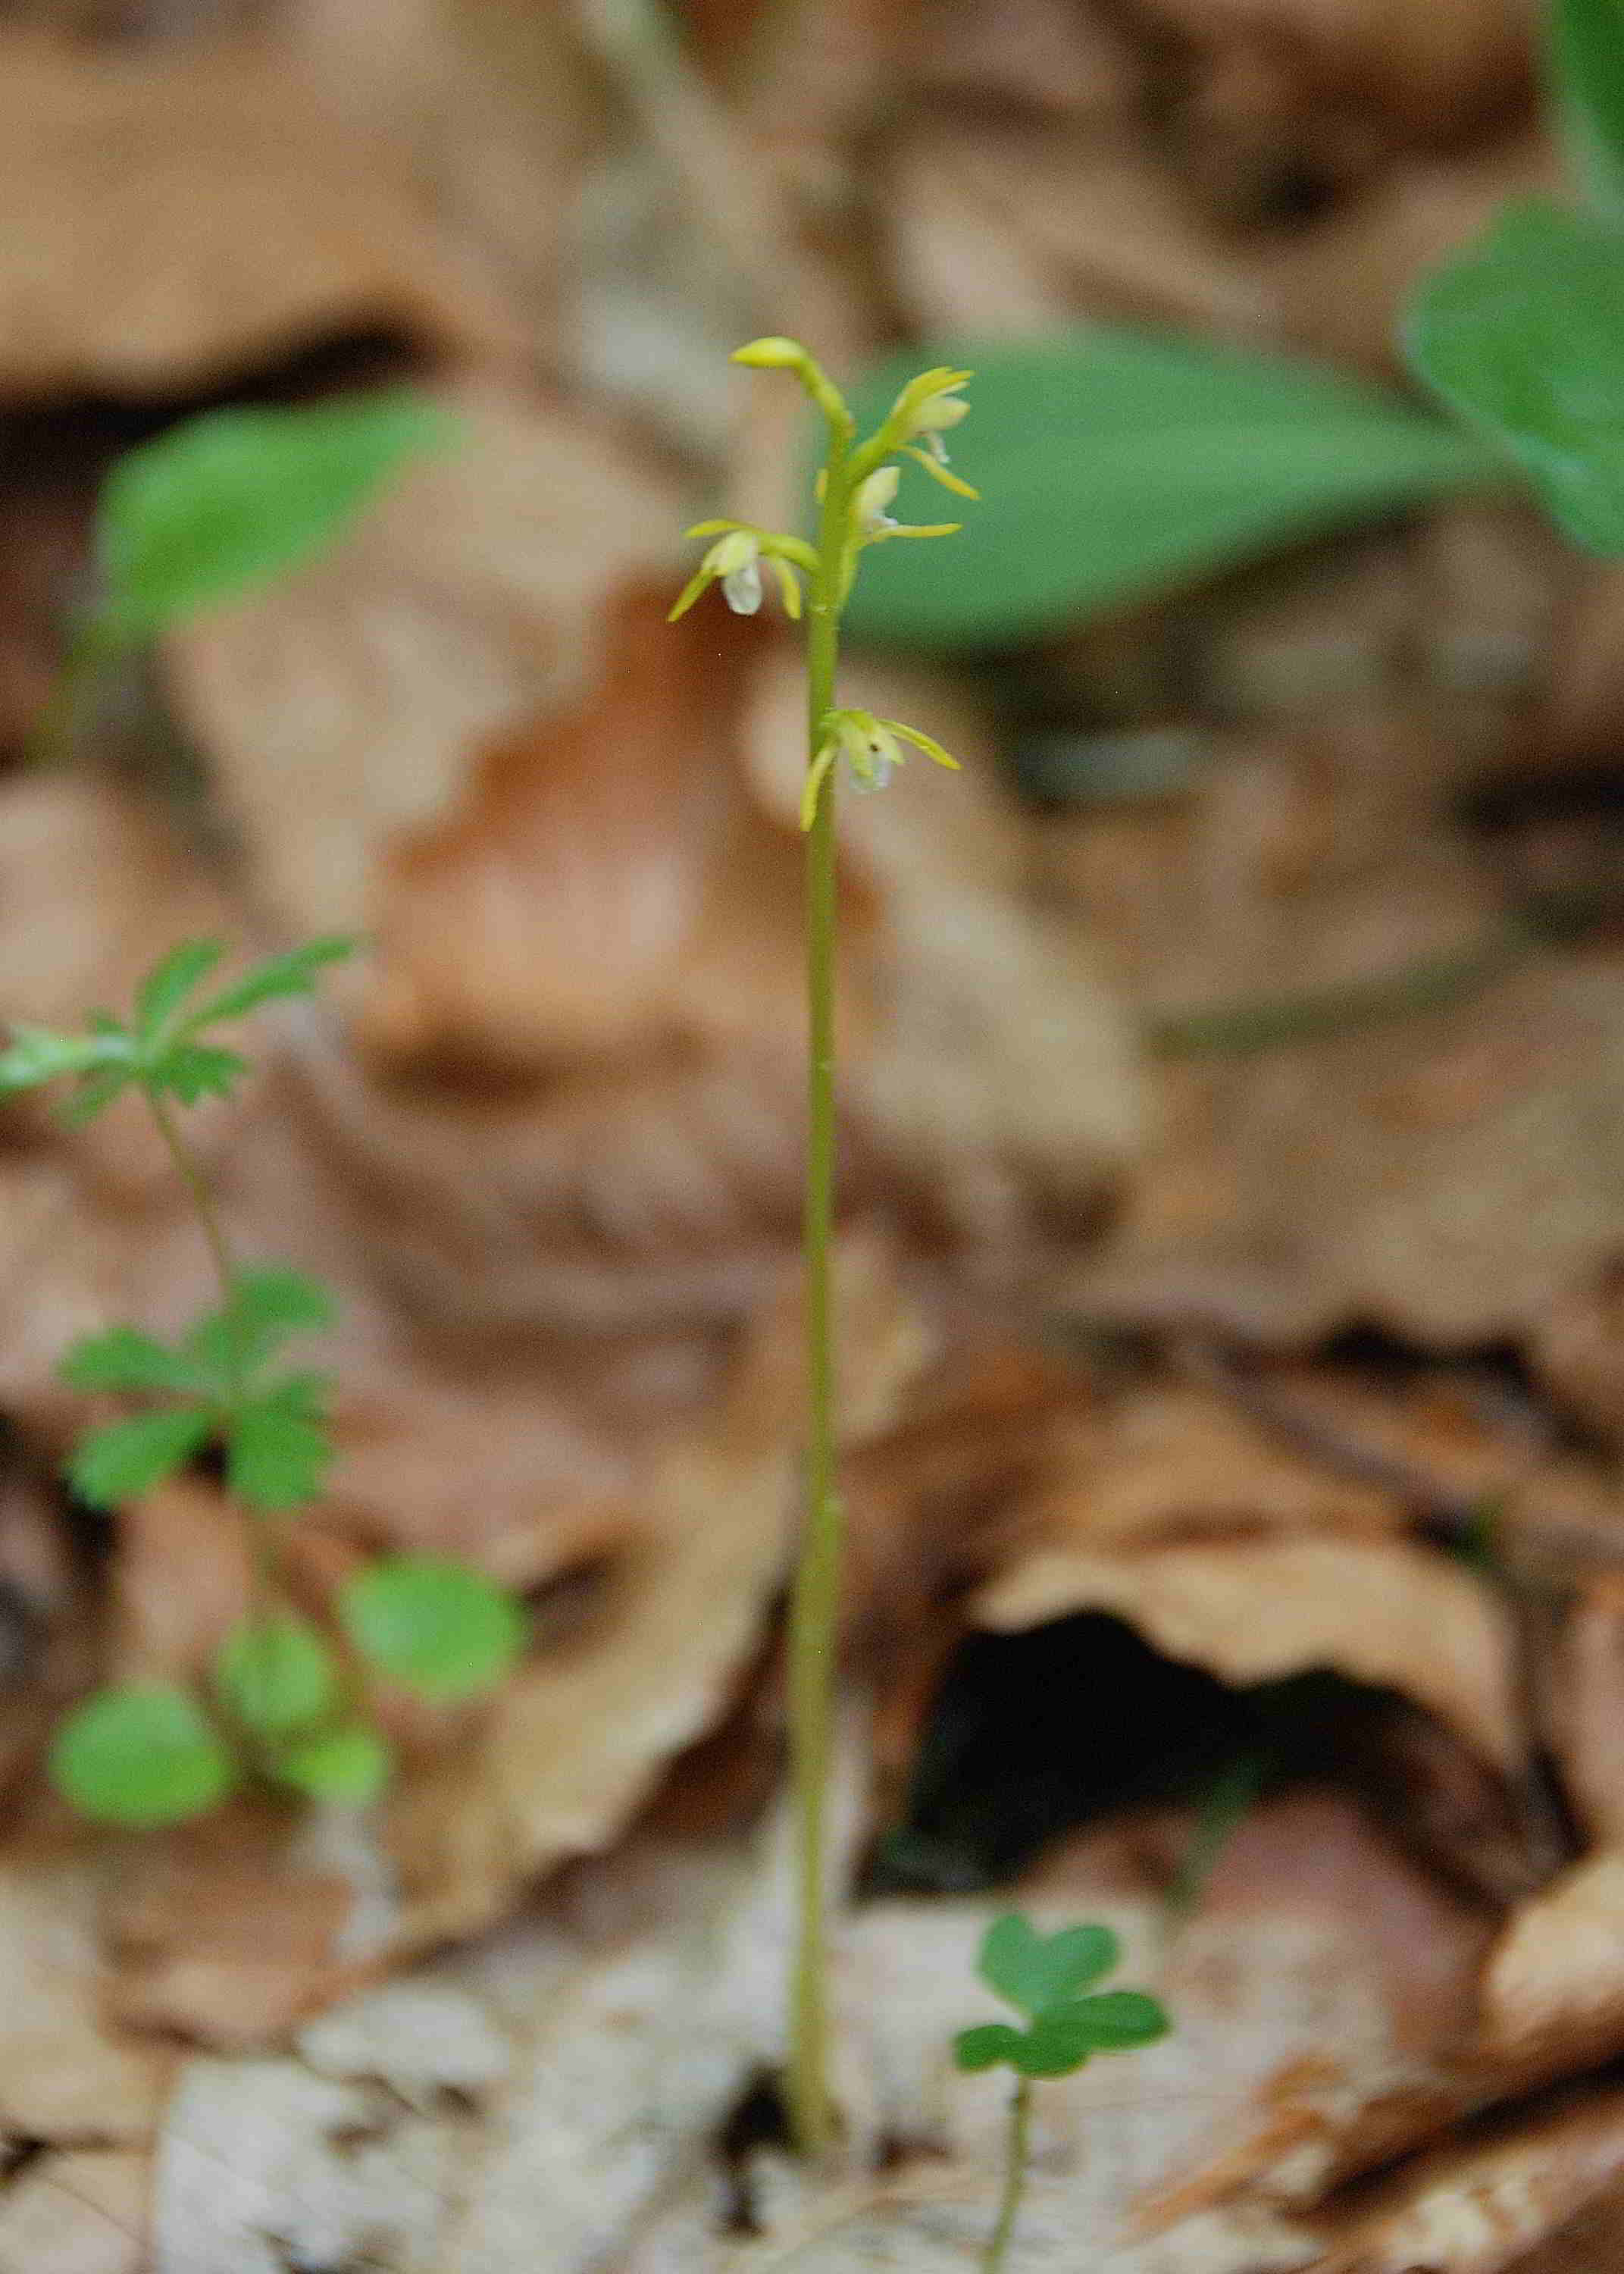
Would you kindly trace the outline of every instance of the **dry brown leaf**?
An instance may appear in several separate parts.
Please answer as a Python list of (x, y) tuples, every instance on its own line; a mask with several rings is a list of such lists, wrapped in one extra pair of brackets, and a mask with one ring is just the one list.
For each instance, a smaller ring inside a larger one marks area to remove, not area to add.
[(1070, 823), (1051, 840), (1081, 916), (1101, 910), (1134, 992), (1148, 1012), (1180, 1022), (1162, 1089), (1163, 1133), (1094, 1280), (1094, 1299), (1120, 1315), (1222, 1319), (1226, 1308), (1242, 1331), (1274, 1344), (1362, 1322), (1433, 1348), (1513, 1339), (1612, 1259), (1624, 1194), (1618, 1148), (1599, 1134), (1624, 1119), (1624, 1065), (1617, 1048), (1610, 958), (1542, 958), (1457, 998), (1331, 1032), (1287, 1031), (1274, 1046), (1239, 1050), (1184, 1025), (1187, 1015), (1267, 1009), (1355, 983), (1399, 986), (1439, 959), (1476, 956), (1504, 922), (1491, 872), (1441, 813), (1438, 774), (1450, 761), (1413, 712), (1359, 709), (1335, 726), (1241, 739), (1175, 809)]
[(1399, 150), (1460, 146), (1499, 131), (1527, 108), (1531, 95), (1531, 11), (1523, 0), (1453, 0), (1420, 12), (1397, 0), (1133, 0), (1129, 12), (1154, 58), (1154, 106), (1182, 175), (1193, 180), (1219, 209), (1248, 219), (1303, 208), (1372, 177)]
[(29, 215), (26, 235), (0, 275), (0, 392), (22, 399), (58, 392), (154, 397), (192, 394), (336, 336), (392, 333), (434, 360), (515, 359), (519, 341), (486, 275), (434, 225), (398, 155), (385, 140), (345, 130), (342, 116), (280, 57), (252, 46), (87, 50), (12, 31), (1, 64), (0, 192), (9, 210)]
[(1051, 123), (973, 117), (947, 125), (921, 122), (898, 142), (883, 203), (896, 290), (921, 332), (992, 336), (1032, 335), (1087, 317), (1185, 326), (1233, 338), (1267, 337), (1277, 323), (1274, 297), (1254, 255), (1224, 242), (1184, 200), (1167, 169), (1121, 129), (1079, 135), (1071, 120)]
[(1565, 2226), (1583, 2207), (1614, 2186), (1624, 2165), (1624, 2093), (1601, 2089), (1524, 2123), (1500, 2127), (1487, 2140), (1443, 2149), (1403, 2170), (1380, 2189), (1375, 2204), (1346, 2220), (1335, 2245), (1312, 2264), (1312, 2274), (1498, 2274), (1523, 2263), (1523, 2254)]
[(577, 413), (471, 385), (447, 396), (461, 432), (448, 450), (402, 473), (335, 549), (274, 589), (189, 626), (169, 642), (168, 659), (178, 705), (212, 763), (218, 799), (244, 841), (257, 886), (294, 933), (367, 925), (378, 913), (383, 862), (398, 840), (456, 809), (477, 746), (499, 727), (578, 701), (605, 668), (605, 602), (617, 583), (673, 558), (680, 502), (663, 473)]
[(174, 2056), (122, 2037), (104, 2021), (103, 2002), (108, 1979), (99, 1940), (101, 1909), (108, 1883), (117, 1875), (117, 1850), (106, 1844), (94, 1855), (83, 1837), (78, 1846), (13, 1847), (0, 1871), (0, 2128), (11, 2136), (71, 2144), (119, 2145), (146, 2142), (155, 2129)]
[(1578, 1590), (1568, 1608), (1556, 1662), (1549, 1676), (1551, 1736), (1568, 1801), (1591, 1845), (1604, 1849), (1624, 1849), (1624, 1575), (1611, 1573), (1596, 1577)]
[(1395, 1690), (1437, 1714), (1473, 1751), (1504, 1771), (1522, 1758), (1508, 1627), (1493, 1595), (1458, 1564), (1402, 1539), (1393, 1503), (1372, 1487), (1344, 1483), (1311, 1460), (1273, 1443), (1254, 1425), (1200, 1393), (1152, 1395), (1132, 1401), (1078, 1458), (1064, 1483), (1027, 1510), (1019, 1547), (973, 1600), (977, 1623), (1010, 1632), (1084, 1609), (1105, 1609), (1136, 1624), (1158, 1648), (1243, 1685), (1328, 1665), (1356, 1680)]
[(1515, 1915), (1486, 1963), (1482, 1992), (1481, 2054), (1487, 2062), (1523, 2062), (1549, 2074), (1594, 2063), (1624, 2044), (1624, 1855), (1605, 1849), (1583, 1859)]
[(1277, 312), (1279, 342), (1320, 358), (1347, 361), (1388, 379), (1407, 377), (1398, 344), (1402, 315), (1414, 289), (1435, 264), (1479, 234), (1508, 199), (1561, 192), (1561, 166), (1549, 139), (1538, 135), (1521, 137), (1459, 158), (1414, 161), (1379, 173), (1365, 193), (1276, 245), (1260, 264), (1261, 282)]

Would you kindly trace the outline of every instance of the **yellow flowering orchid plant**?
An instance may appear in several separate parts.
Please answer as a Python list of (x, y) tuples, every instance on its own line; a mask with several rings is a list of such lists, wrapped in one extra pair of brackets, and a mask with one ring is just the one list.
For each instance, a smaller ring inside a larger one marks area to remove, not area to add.
[(835, 795), (840, 760), (853, 787), (883, 789), (910, 744), (947, 769), (958, 764), (932, 737), (905, 723), (835, 704), (841, 619), (864, 550), (882, 542), (953, 535), (959, 524), (901, 524), (891, 516), (905, 456), (955, 495), (974, 499), (977, 493), (951, 471), (943, 437), (966, 416), (967, 371), (934, 367), (904, 386), (878, 429), (860, 443), (846, 399), (801, 343), (774, 335), (738, 349), (732, 360), (750, 368), (791, 372), (823, 415), (827, 429), (826, 457), (816, 484), (816, 543), (732, 519), (701, 522), (687, 534), (712, 540), (671, 613), (674, 621), (715, 583), (734, 612), (753, 614), (762, 605), (763, 561), (777, 577), (790, 619), (805, 619), (808, 677), (807, 767), (800, 814), (808, 841), (807, 897), (808, 1101), (804, 1231), (808, 1412), (805, 1519), (792, 1607), (789, 1643), (790, 1740), (797, 1825), (798, 1929), (791, 1992), (787, 2102), (798, 2144), (810, 2157), (826, 2151), (835, 2129), (828, 2084), (826, 1797), (831, 1745), (843, 1525), (837, 1488), (831, 1276), (835, 1121), (833, 1001), (836, 947)]

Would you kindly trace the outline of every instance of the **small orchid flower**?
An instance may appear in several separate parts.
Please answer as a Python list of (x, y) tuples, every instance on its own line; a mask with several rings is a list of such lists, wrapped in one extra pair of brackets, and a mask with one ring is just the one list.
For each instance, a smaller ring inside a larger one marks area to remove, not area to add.
[(872, 713), (858, 709), (836, 709), (824, 715), (820, 746), (808, 772), (802, 793), (801, 817), (802, 829), (811, 828), (823, 780), (839, 757), (845, 757), (854, 787), (868, 793), (885, 788), (895, 768), (903, 763), (905, 754), (899, 743), (906, 742), (947, 769), (959, 771), (958, 762), (933, 738), (897, 719), (880, 719)]
[(801, 595), (796, 568), (815, 573), (817, 560), (810, 546), (794, 538), (730, 520), (698, 523), (686, 533), (690, 537), (712, 536), (715, 539), (667, 617), (673, 622), (688, 611), (712, 583), (720, 582), (727, 605), (735, 613), (748, 615), (759, 611), (763, 592), (761, 562), (768, 561), (778, 579), (786, 613), (794, 621), (801, 615)]
[(887, 449), (899, 449), (915, 460), (931, 477), (954, 493), (974, 499), (979, 493), (949, 471), (949, 457), (942, 435), (966, 416), (970, 406), (962, 398), (961, 390), (974, 373), (943, 366), (921, 373), (899, 393), (882, 431)]

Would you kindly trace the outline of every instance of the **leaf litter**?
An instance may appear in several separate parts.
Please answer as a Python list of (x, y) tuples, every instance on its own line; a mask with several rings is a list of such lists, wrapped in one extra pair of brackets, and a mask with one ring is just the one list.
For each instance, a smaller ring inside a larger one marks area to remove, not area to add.
[[(798, 976), (792, 668), (778, 637), (659, 629), (694, 468), (569, 373), (559, 217), (589, 183), (627, 95), (563, 24), (470, 19), (357, 38), (340, 7), (274, 12), (253, 40), (134, 41), (126, 53), (10, 33), (11, 165), (30, 184), (13, 397), (182, 402), (335, 340), (390, 334), (462, 429), (323, 562), (168, 641), (77, 778), (0, 790), (8, 1016), (71, 1015), (181, 936), (365, 929), (372, 953), (322, 1006), (285, 1016), (257, 1085), (200, 1126), (241, 1239), (319, 1267), (342, 1297), (338, 1461), (294, 1581), (312, 1608), (381, 1545), (472, 1555), (530, 1602), (535, 1640), (488, 1709), (380, 1705), (408, 1768), (374, 1818), (270, 1812), (109, 1849), (43, 1801), (32, 1764), (56, 1702), (99, 1668), (200, 1668), (241, 1601), (207, 1476), (129, 1512), (109, 1539), (64, 1511), (51, 1479), (77, 1412), (53, 1367), (62, 1347), (124, 1311), (172, 1324), (201, 1290), (199, 1258), (142, 1138), (7, 1110), (5, 1573), (30, 1651), (7, 1759), (0, 2267), (677, 2270), (963, 2264), (996, 2190), (997, 2090), (946, 2058), (992, 1896), (959, 1891), (868, 1901), (842, 1929), (837, 1997), (853, 2167), (831, 2193), (791, 2165), (767, 2117), (785, 1932), (775, 1610), (793, 1517)], [(1575, 791), (1565, 836), (1532, 823), (1528, 787), (1594, 764), (1613, 597), (1515, 517), (1447, 509), (1354, 554), (1334, 606), (1322, 553), (1163, 607), (1034, 663), (1100, 729), (1174, 716), (1198, 770), (1173, 798), (1018, 809), (995, 785), (1006, 719), (969, 676), (863, 661), (873, 702), (924, 718), (976, 764), (941, 797), (854, 804), (842, 848), (848, 967), (853, 1708), (846, 1736), (848, 1874), (906, 1814), (910, 1778), (966, 1667), (1020, 1698), (1025, 1640), (1131, 1635), (1135, 1681), (1196, 1680), (1214, 1716), (1329, 1670), (1327, 1742), (1265, 1780), (1212, 1859), (1191, 1916), (1168, 1909), (1201, 1815), (1186, 1781), (1097, 1785), (1009, 1867), (1036, 1915), (1110, 1920), (1180, 2024), (1132, 2073), (1090, 2071), (1046, 2107), (1023, 2257), (1126, 2274), (1558, 2274), (1605, 2261), (1624, 2155), (1615, 2091), (1588, 2074), (1624, 2050), (1615, 1487), (1619, 1118), (1605, 930), (1489, 968), (1482, 983), (1378, 1030), (1233, 1050), (1223, 1017), (1295, 991), (1357, 990), (1495, 937), (1509, 875), (1605, 871), (1605, 820)], [(913, 321), (1017, 335), (1079, 317), (1176, 322), (1387, 366), (1391, 312), (1410, 275), (1515, 184), (1548, 172), (1519, 11), (951, 11), (928, 40), (912, 11), (791, 11), (771, 30), (776, 68), (735, 100), (766, 154), (761, 177), (801, 290), (822, 290), (852, 339)], [(109, 260), (107, 153), (125, 149), (126, 222)], [(4, 653), (33, 655), (26, 611), (0, 578)], [(342, 103), (312, 93), (312, 59), (348, 58)]]

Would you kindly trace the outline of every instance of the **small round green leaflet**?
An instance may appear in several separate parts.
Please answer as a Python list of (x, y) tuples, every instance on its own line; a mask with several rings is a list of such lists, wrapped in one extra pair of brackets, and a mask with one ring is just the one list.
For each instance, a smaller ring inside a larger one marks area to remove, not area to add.
[(438, 405), (411, 390), (398, 389), (313, 406), (218, 410), (177, 426), (118, 462), (102, 487), (96, 548), (107, 594), (95, 621), (103, 646), (139, 642), (293, 569), (335, 538), (375, 491), (410, 457), (445, 448), (455, 423)]
[(384, 1738), (365, 1724), (352, 1723), (312, 1736), (279, 1752), (273, 1771), (279, 1781), (318, 1799), (357, 1806), (373, 1798), (387, 1781), (393, 1767), (393, 1755)]
[(49, 1751), (49, 1772), (56, 1788), (79, 1812), (95, 1821), (132, 1828), (148, 1828), (177, 1823), (206, 1811), (222, 1801), (236, 1782), (237, 1770), (231, 1756), (192, 1697), (179, 1688), (155, 1684), (105, 1689), (93, 1695), (62, 1723)]
[(222, 1702), (245, 1728), (269, 1737), (284, 1736), (309, 1727), (331, 1711), (338, 1689), (337, 1669), (328, 1649), (311, 1624), (289, 1613), (279, 1612), (243, 1622), (228, 1636), (216, 1658), (214, 1677)]
[(522, 1614), (513, 1598), (485, 1576), (455, 1559), (403, 1555), (381, 1562), (348, 1583), (340, 1598), (340, 1616), (356, 1648), (387, 1675), (432, 1699), (453, 1703), (498, 1686), (520, 1652), (523, 1632)]

